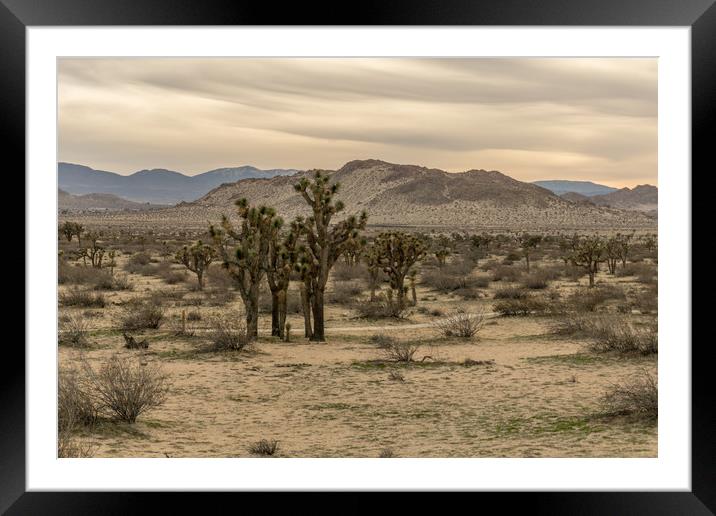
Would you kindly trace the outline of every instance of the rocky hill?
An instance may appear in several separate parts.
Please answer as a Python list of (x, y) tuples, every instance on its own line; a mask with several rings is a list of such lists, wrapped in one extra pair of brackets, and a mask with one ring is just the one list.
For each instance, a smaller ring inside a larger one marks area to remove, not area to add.
[[(640, 213), (573, 203), (563, 199), (546, 189), (530, 183), (521, 182), (497, 171), (471, 170), (461, 173), (453, 173), (412, 165), (398, 165), (376, 160), (350, 161), (337, 171), (330, 172), (333, 179), (341, 184), (339, 197), (347, 206), (342, 216), (367, 210), (371, 226), (394, 226), (502, 229), (554, 229), (654, 227), (655, 221)], [(309, 171), (290, 176), (279, 176), (269, 179), (247, 179), (219, 186), (194, 202), (184, 202), (172, 208), (144, 213), (138, 217), (147, 225), (168, 224), (202, 227), (219, 220), (222, 213), (233, 215), (235, 201), (245, 196), (251, 203), (273, 205), (285, 219), (308, 214), (308, 207), (292, 186)], [(140, 223), (127, 215), (108, 215), (105, 224)]]
[(623, 188), (611, 193), (604, 195), (593, 196), (589, 199), (597, 205), (620, 209), (631, 210), (635, 210), (645, 212), (656, 212), (658, 208), (658, 187), (646, 184), (637, 186), (632, 189), (628, 188)]
[(104, 211), (120, 211), (124, 210), (135, 211), (139, 211), (162, 208), (167, 206), (147, 203), (137, 203), (111, 194), (97, 193), (81, 195), (74, 195), (59, 189), (58, 192), (58, 211), (63, 212)]

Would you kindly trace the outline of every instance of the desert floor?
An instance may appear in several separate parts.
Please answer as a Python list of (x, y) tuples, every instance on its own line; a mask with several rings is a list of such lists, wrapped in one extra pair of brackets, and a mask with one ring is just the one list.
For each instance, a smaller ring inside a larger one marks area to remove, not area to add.
[[(491, 311), (493, 285), (484, 290), (485, 297), (471, 301), (418, 288), (419, 305), (428, 308), (401, 321), (386, 319), (372, 321), (356, 318), (349, 308), (327, 306), (327, 343), (308, 343), (302, 336), (302, 317), (294, 312), (288, 316), (293, 328), (289, 344), (269, 338), (270, 313), (260, 315), (260, 338), (253, 352), (213, 353), (199, 350), (206, 341), (202, 327), (212, 314), (242, 318), (239, 296), (229, 305), (190, 307), (177, 301), (166, 305), (167, 322), (162, 328), (141, 333), (151, 342), (147, 351), (126, 350), (121, 332), (116, 328), (114, 303), (156, 291), (187, 290), (186, 286), (166, 286), (156, 278), (131, 274), (134, 291), (107, 293), (111, 306), (97, 310), (63, 307), (60, 315), (75, 312), (88, 316), (90, 349), (59, 346), (59, 367), (77, 366), (85, 359), (95, 368), (116, 354), (135, 355), (144, 363), (159, 362), (169, 376), (171, 386), (165, 404), (143, 415), (133, 425), (105, 420), (81, 435), (95, 445), (95, 457), (249, 457), (248, 446), (262, 439), (279, 441), (279, 457), (377, 457), (387, 448), (397, 457), (653, 457), (657, 455), (657, 426), (621, 418), (599, 416), (599, 399), (609, 387), (629, 379), (644, 369), (656, 373), (657, 357), (629, 358), (590, 354), (584, 341), (554, 335), (551, 317), (488, 317), (477, 339), (440, 338), (432, 324), (441, 317), (429, 314), (434, 307), (446, 313), (458, 307), (468, 312)], [(380, 333), (425, 343), (416, 353), (417, 363), (386, 363), (370, 336)], [(194, 337), (178, 337), (175, 332), (182, 309), (200, 312)], [(563, 280), (552, 287), (566, 292), (578, 285)], [(494, 360), (494, 364), (464, 365), (465, 358), (480, 361)], [(403, 380), (391, 378), (391, 372), (399, 372)], [(610, 279), (627, 284), (629, 279)]]

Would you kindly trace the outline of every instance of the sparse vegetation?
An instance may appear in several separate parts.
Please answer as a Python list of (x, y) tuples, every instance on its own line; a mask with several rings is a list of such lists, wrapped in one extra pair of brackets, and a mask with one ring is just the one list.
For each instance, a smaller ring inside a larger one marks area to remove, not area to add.
[(278, 440), (269, 440), (263, 439), (259, 441), (248, 446), (248, 450), (252, 455), (263, 456), (274, 456), (278, 450)]
[(435, 326), (439, 333), (446, 337), (473, 338), (483, 327), (485, 320), (483, 312), (469, 314), (464, 312), (457, 311), (436, 322)]
[(656, 377), (644, 370), (638, 377), (619, 385), (614, 385), (601, 399), (603, 412), (608, 415), (632, 416), (655, 423), (658, 418), (658, 385)]

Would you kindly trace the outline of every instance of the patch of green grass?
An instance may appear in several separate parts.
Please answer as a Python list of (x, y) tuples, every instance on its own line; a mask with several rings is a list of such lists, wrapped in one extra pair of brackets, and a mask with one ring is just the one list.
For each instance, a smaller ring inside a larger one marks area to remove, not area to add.
[(535, 363), (559, 363), (578, 366), (591, 365), (609, 365), (628, 362), (632, 363), (639, 362), (652, 362), (656, 360), (652, 357), (642, 357), (640, 356), (628, 357), (612, 355), (600, 355), (584, 353), (569, 354), (551, 355), (523, 358), (524, 361)]

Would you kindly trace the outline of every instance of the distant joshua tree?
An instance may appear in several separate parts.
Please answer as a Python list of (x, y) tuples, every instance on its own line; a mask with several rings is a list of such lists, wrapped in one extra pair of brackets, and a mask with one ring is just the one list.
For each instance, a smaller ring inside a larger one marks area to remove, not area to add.
[(79, 252), (80, 258), (81, 256), (86, 266), (86, 260), (89, 259), (93, 268), (101, 268), (105, 252), (105, 248), (99, 244), (100, 233), (93, 231), (88, 231), (85, 235), (86, 239), (89, 240), (90, 244), (88, 248), (82, 248)]
[(69, 221), (67, 221), (59, 226), (59, 232), (66, 238), (68, 242), (72, 241), (73, 236), (77, 236), (78, 240), (78, 244), (81, 248), (81, 236), (84, 229), (81, 224)]
[(575, 235), (572, 240), (572, 251), (570, 255), (570, 261), (573, 265), (586, 268), (589, 278), (589, 287), (593, 287), (596, 273), (597, 273), (599, 263), (605, 260), (606, 248), (604, 240), (600, 236), (580, 237)]
[(442, 267), (445, 265), (447, 258), (451, 253), (451, 242), (449, 238), (443, 235), (439, 235), (437, 239), (433, 241), (432, 246), (432, 251), (435, 257), (438, 262), (438, 266)]
[(175, 257), (177, 261), (185, 266), (190, 271), (196, 273), (198, 284), (198, 289), (203, 291), (204, 283), (203, 277), (205, 272), (216, 257), (216, 251), (211, 245), (206, 245), (200, 240), (191, 246), (185, 246), (176, 253)]
[(367, 216), (364, 211), (359, 217), (351, 216), (331, 227), (331, 218), (345, 208), (341, 201), (335, 201), (334, 197), (340, 188), (338, 183), (329, 184), (329, 177), (325, 171), (314, 170), (312, 181), (305, 177), (295, 185), (295, 189), (312, 209), (313, 215), (307, 218), (301, 225), (301, 233), (305, 236), (307, 244), (305, 250), (308, 255), (305, 264), (309, 265), (310, 290), (313, 319), (313, 330), (310, 341), (325, 341), (324, 312), (324, 293), (330, 270), (339, 257), (360, 238), (360, 231), (364, 229), (367, 221)]
[(379, 250), (374, 243), (365, 247), (361, 256), (361, 259), (365, 264), (368, 271), (369, 278), (370, 300), (373, 303), (376, 299), (375, 292), (379, 285), (382, 270)]
[(405, 306), (405, 298), (406, 289), (404, 285), (405, 279), (413, 265), (426, 254), (427, 250), (422, 240), (412, 235), (400, 232), (388, 232), (379, 234), (374, 243), (378, 251), (381, 267), (390, 279), (390, 287), (397, 292), (398, 309), (402, 310)]
[(240, 229), (235, 229), (225, 215), (221, 219), (221, 230), (212, 225), (209, 230), (223, 263), (223, 267), (227, 270), (237, 286), (245, 306), (247, 335), (248, 340), (255, 340), (258, 335), (258, 316), (260, 283), (265, 273), (265, 263), (268, 252), (269, 242), (276, 215), (275, 210), (266, 206), (254, 207), (249, 205), (247, 199), (240, 199), (236, 203), (241, 221)]
[(532, 235), (528, 233), (524, 233), (517, 238), (518, 242), (521, 247), (524, 258), (525, 256), (527, 274), (530, 272), (530, 256), (533, 250), (541, 243), (542, 239), (542, 235)]

